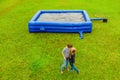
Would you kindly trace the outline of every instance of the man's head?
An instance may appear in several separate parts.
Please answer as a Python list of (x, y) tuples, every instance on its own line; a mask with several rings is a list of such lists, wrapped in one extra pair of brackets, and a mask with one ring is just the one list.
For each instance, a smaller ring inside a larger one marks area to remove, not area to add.
[(68, 49), (69, 48), (72, 48), (72, 44), (67, 44)]

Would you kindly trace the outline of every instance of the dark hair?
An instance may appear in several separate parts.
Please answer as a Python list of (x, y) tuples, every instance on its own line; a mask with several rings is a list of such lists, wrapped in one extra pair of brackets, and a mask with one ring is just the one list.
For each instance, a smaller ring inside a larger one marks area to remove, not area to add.
[(72, 48), (72, 44), (67, 44), (68, 49), (69, 48)]

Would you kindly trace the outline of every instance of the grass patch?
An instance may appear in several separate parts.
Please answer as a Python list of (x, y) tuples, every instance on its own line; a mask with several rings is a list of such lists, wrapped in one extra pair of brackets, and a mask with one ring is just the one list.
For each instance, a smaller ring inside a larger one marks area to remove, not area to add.
[[(55, 1), (47, 0), (1, 0), (0, 3), (0, 58), (0, 80), (73, 80), (71, 79), (78, 80), (118, 80), (120, 79), (119, 75), (120, 75), (120, 40), (120, 31), (119, 24), (120, 22), (119, 17), (120, 19), (119, 13), (120, 15), (119, 5), (120, 1), (118, 0), (110, 1), (106, 0), (100, 1), (93, 0), (87, 1), (81, 0), (53, 0)], [(79, 34), (75, 33), (60, 33), (62, 34), (56, 33), (29, 33), (28, 30), (28, 23), (29, 21), (35, 13), (39, 10), (47, 10), (45, 9), (52, 10), (50, 9), (59, 10), (68, 10), (73, 9), (85, 10), (89, 13), (90, 17), (104, 17), (108, 18), (108, 23), (104, 23), (96, 21), (93, 22), (93, 29), (92, 33), (84, 33), (84, 38), (83, 40), (79, 40)], [(76, 61), (75, 65), (80, 69), (81, 73), (78, 75), (74, 72), (71, 73), (66, 71), (62, 76), (60, 73), (60, 67), (62, 63), (62, 58), (61, 51), (63, 48), (67, 43), (71, 43), (77, 48)]]

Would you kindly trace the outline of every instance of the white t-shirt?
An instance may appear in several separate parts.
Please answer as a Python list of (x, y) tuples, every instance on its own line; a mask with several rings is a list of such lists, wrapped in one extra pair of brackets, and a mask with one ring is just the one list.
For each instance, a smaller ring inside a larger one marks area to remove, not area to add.
[(70, 53), (70, 48), (64, 47), (66, 48), (63, 48), (62, 52), (66, 58), (68, 58)]

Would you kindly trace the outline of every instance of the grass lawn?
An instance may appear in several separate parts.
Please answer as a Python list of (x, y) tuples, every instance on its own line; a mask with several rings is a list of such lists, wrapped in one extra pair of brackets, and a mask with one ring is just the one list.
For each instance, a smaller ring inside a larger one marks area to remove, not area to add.
[[(120, 8), (119, 10), (120, 4), (120, 0), (66, 0), (0, 0), (0, 80), (120, 80), (120, 24)], [(80, 40), (79, 38), (79, 34), (75, 33), (69, 33), (71, 34), (65, 33), (29, 33), (28, 30), (28, 23), (29, 21), (35, 13), (39, 10), (52, 10), (50, 9), (61, 10), (76, 10), (74, 9), (82, 10), (86, 10), (88, 13), (90, 17), (103, 17), (108, 18), (108, 23), (104, 23), (100, 21), (93, 21), (93, 29), (92, 33), (84, 33), (84, 39)], [(75, 71), (71, 72), (71, 73), (65, 70), (64, 74), (60, 74), (60, 67), (62, 63), (62, 58), (61, 51), (66, 44), (69, 44), (67, 43), (72, 43), (77, 49), (76, 57), (76, 61), (75, 65), (80, 69), (80, 74), (77, 74)]]

